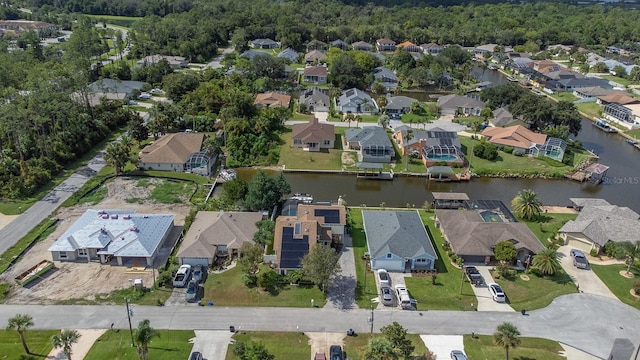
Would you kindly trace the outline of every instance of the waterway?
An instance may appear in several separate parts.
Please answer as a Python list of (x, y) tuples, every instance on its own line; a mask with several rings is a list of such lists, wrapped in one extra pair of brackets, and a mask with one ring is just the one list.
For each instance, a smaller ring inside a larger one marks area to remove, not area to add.
[[(601, 185), (584, 184), (568, 180), (514, 179), (478, 178), (466, 183), (444, 183), (430, 182), (424, 178), (412, 177), (400, 177), (390, 181), (356, 179), (356, 175), (337, 175), (285, 173), (285, 177), (290, 184), (293, 192), (306, 192), (314, 195), (316, 200), (321, 201), (337, 200), (338, 196), (343, 196), (349, 205), (359, 205), (378, 206), (383, 203), (387, 206), (401, 207), (410, 206), (421, 207), (425, 201), (431, 202), (433, 198), (430, 192), (465, 192), (473, 199), (491, 199), (502, 200), (507, 205), (521, 189), (533, 189), (545, 205), (569, 206), (571, 197), (586, 197), (603, 198), (615, 205), (626, 206), (640, 213), (640, 151), (625, 142), (623, 138), (614, 134), (607, 134), (593, 127), (589, 120), (583, 118), (582, 129), (577, 139), (583, 142), (585, 148), (593, 151), (600, 156), (600, 163), (610, 166), (605, 180)], [(497, 71), (478, 69), (482, 80), (499, 84), (509, 81)], [(251, 176), (252, 170), (240, 171), (240, 177), (247, 178)]]

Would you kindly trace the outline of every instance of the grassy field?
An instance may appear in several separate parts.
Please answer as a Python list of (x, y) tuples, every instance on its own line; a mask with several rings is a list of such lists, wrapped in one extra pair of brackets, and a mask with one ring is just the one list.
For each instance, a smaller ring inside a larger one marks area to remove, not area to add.
[(636, 139), (638, 139), (640, 136), (640, 129), (637, 129), (633, 130), (625, 131), (626, 134)]
[(548, 239), (554, 235), (567, 221), (574, 220), (577, 216), (577, 214), (551, 213), (543, 213), (537, 221), (527, 221), (519, 220), (525, 223), (541, 242), (544, 246), (548, 243)]
[(342, 169), (342, 163), (341, 159), (342, 153), (341, 135), (336, 134), (333, 149), (327, 149), (323, 151), (315, 152), (304, 151), (302, 148), (293, 147), (291, 133), (287, 132), (282, 135), (281, 139), (285, 142), (281, 147), (278, 165), (283, 165), (288, 169), (303, 169), (326, 170), (338, 170)]
[(363, 227), (363, 222), (361, 209), (349, 209), (352, 224), (351, 231), (354, 253), (357, 278), (356, 293), (356, 302), (360, 308), (369, 308), (371, 304), (371, 298), (377, 297), (377, 289), (373, 272), (370, 271), (368, 261), (363, 259), (364, 253), (368, 251), (365, 234)]
[(612, 75), (598, 75), (599, 77), (615, 82), (624, 86), (627, 87), (630, 85), (634, 84), (634, 82), (630, 80), (616, 76)]
[(114, 25), (127, 29), (132, 27), (138, 21), (142, 19), (142, 17), (119, 16), (113, 15), (85, 15), (95, 18), (99, 22), (106, 22), (107, 24)]
[(61, 333), (58, 330), (29, 330), (25, 332), (25, 339), (31, 353), (31, 357), (26, 355), (22, 346), (18, 333), (13, 330), (6, 330), (2, 329), (0, 332), (0, 358), (4, 360), (19, 360), (42, 359), (46, 359), (52, 348), (51, 336)]
[(626, 271), (628, 266), (623, 264), (611, 265), (605, 265), (607, 266), (590, 264), (591, 269), (621, 301), (640, 310), (640, 300), (632, 296), (630, 292), (634, 284), (640, 277), (640, 269), (633, 267), (631, 268), (631, 272), (634, 276), (634, 278), (628, 278), (620, 275), (620, 271)]
[[(160, 337), (154, 338), (149, 345), (148, 359), (160, 360), (187, 359), (194, 344), (189, 343), (189, 339), (195, 337), (194, 331), (189, 330), (158, 330)], [(131, 346), (131, 340), (129, 331), (125, 330), (118, 330), (114, 331), (108, 331), (99, 338), (91, 348), (85, 358), (95, 360), (137, 360), (138, 356), (136, 352), (136, 348)], [(138, 324), (132, 324), (134, 327)]]
[[(541, 174), (551, 177), (563, 177), (565, 173), (572, 171), (574, 167), (557, 162), (552, 163), (540, 159), (527, 156), (517, 156), (499, 151), (497, 160), (491, 161), (470, 155), (472, 146), (478, 143), (478, 140), (473, 140), (469, 137), (459, 137), (463, 152), (472, 166), (474, 172), (480, 175), (505, 174), (522, 174), (526, 175)], [(579, 153), (575, 153), (573, 157), (573, 163), (576, 164), (589, 157), (587, 151), (580, 151)]]
[(313, 118), (315, 116), (312, 114), (303, 114), (296, 111), (294, 111), (290, 120), (293, 121), (307, 121)]
[[(564, 349), (556, 342), (551, 340), (536, 338), (532, 338), (520, 337), (521, 343), (518, 347), (510, 349), (509, 354), (511, 360), (558, 360), (567, 359), (557, 354)], [(503, 347), (494, 344), (492, 336), (477, 335), (472, 339), (470, 335), (464, 335), (464, 351), (470, 359), (502, 359), (505, 355), (505, 351)]]
[(602, 106), (594, 102), (584, 102), (586, 103), (582, 103), (576, 104), (576, 107), (579, 111), (584, 113), (591, 117), (595, 118), (599, 118), (602, 116), (603, 108)]
[(571, 92), (561, 91), (563, 92), (559, 91), (549, 96), (559, 101), (564, 101), (573, 102), (579, 99)]
[[(344, 352), (345, 351), (348, 359), (365, 359), (365, 354), (367, 350), (368, 342), (372, 337), (380, 337), (380, 334), (376, 334), (372, 335), (367, 333), (362, 333), (355, 337), (346, 337), (345, 340)], [(407, 338), (410, 339), (415, 348), (413, 354), (417, 356), (425, 354), (427, 349), (420, 337), (416, 334), (408, 334)]]
[[(309, 307), (310, 300), (314, 299), (316, 305), (320, 307), (324, 306), (325, 298), (321, 291), (315, 286), (301, 286), (281, 285), (271, 291), (265, 291), (255, 287), (246, 287), (241, 279), (244, 272), (238, 265), (220, 274), (210, 274), (207, 279), (204, 286), (204, 294), (202, 300), (203, 303), (213, 302), (215, 306), (254, 306), (277, 307)], [(262, 266), (259, 271), (264, 271), (268, 270), (268, 266)]]
[(514, 310), (519, 311), (523, 309), (530, 310), (543, 308), (549, 305), (556, 297), (577, 292), (577, 288), (575, 284), (571, 279), (563, 270), (551, 277), (538, 277), (533, 274), (528, 274), (528, 280), (526, 281), (521, 278), (519, 273), (512, 276), (498, 278), (494, 272), (493, 276), (497, 283), (501, 285), (507, 296), (508, 302)]
[[(270, 353), (274, 355), (276, 359), (309, 359), (311, 356), (311, 346), (308, 344), (309, 338), (302, 333), (280, 332), (242, 332), (236, 333), (233, 337), (236, 342), (253, 342), (262, 343)], [(234, 345), (229, 345), (225, 360), (237, 360), (238, 358), (233, 352)]]

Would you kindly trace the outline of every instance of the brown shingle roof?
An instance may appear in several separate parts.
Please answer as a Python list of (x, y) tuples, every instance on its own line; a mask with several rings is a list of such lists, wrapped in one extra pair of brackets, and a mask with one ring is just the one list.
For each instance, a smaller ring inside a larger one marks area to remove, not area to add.
[(290, 104), (291, 96), (289, 95), (272, 92), (258, 94), (254, 102), (255, 105), (261, 105), (267, 107), (281, 107), (288, 108)]
[(492, 143), (514, 147), (527, 149), (531, 147), (535, 144), (539, 144), (541, 145), (545, 143), (548, 135), (536, 133), (522, 126), (518, 125), (503, 128), (497, 127), (490, 127), (485, 129), (482, 133), (487, 139), (488, 141)]
[(317, 118), (312, 118), (309, 123), (295, 124), (293, 125), (292, 134), (292, 139), (300, 139), (305, 143), (312, 142), (319, 143), (324, 140), (335, 140), (334, 126), (333, 124), (319, 123)]
[(636, 103), (640, 103), (640, 100), (637, 99), (622, 93), (616, 92), (617, 93), (613, 93), (602, 96), (598, 96), (599, 99), (604, 102), (609, 103), (613, 103), (623, 105)]
[(186, 162), (191, 154), (200, 151), (205, 135), (201, 133), (175, 133), (165, 135), (146, 147), (139, 154), (140, 162), (147, 163), (178, 164)]
[(309, 66), (311, 67), (306, 67), (303, 72), (304, 76), (327, 76), (328, 74), (328, 69), (324, 66)]
[(326, 59), (327, 57), (325, 53), (319, 50), (312, 50), (305, 54), (305, 60), (308, 61), (320, 61)]

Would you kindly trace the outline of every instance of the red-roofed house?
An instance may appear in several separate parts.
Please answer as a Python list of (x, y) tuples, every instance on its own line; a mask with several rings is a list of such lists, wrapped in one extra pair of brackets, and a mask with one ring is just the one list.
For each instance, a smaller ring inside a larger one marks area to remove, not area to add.
[(506, 127), (488, 127), (482, 133), (488, 142), (498, 145), (512, 147), (514, 152), (518, 152), (536, 157), (543, 156), (549, 157), (558, 161), (562, 161), (566, 147), (566, 142), (562, 139), (547, 137), (547, 135), (536, 133), (520, 125)]
[(422, 53), (422, 48), (419, 46), (409, 41), (406, 41), (402, 43), (397, 45), (397, 48), (399, 48), (405, 51), (410, 52)]
[(254, 105), (261, 107), (269, 107), (267, 108), (279, 107), (288, 108), (291, 100), (291, 96), (284, 94), (272, 92), (262, 93), (257, 95), (254, 101)]
[(316, 152), (322, 149), (330, 149), (334, 148), (335, 133), (334, 132), (334, 124), (320, 123), (317, 118), (313, 118), (307, 124), (294, 124), (292, 131), (293, 147), (301, 147), (306, 151), (312, 151)]
[(303, 80), (308, 83), (318, 84), (320, 85), (327, 84), (328, 71), (327, 67), (323, 66), (309, 66), (304, 69), (303, 76)]

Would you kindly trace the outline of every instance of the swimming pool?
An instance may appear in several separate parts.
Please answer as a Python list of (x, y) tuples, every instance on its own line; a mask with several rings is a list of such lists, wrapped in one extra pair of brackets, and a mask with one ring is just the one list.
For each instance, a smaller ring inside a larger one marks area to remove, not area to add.
[(480, 214), (484, 221), (487, 222), (503, 222), (503, 221), (499, 214), (496, 213), (491, 211), (481, 211)]
[(429, 154), (427, 155), (428, 159), (438, 161), (454, 161), (458, 160), (458, 157), (456, 155), (446, 154)]

